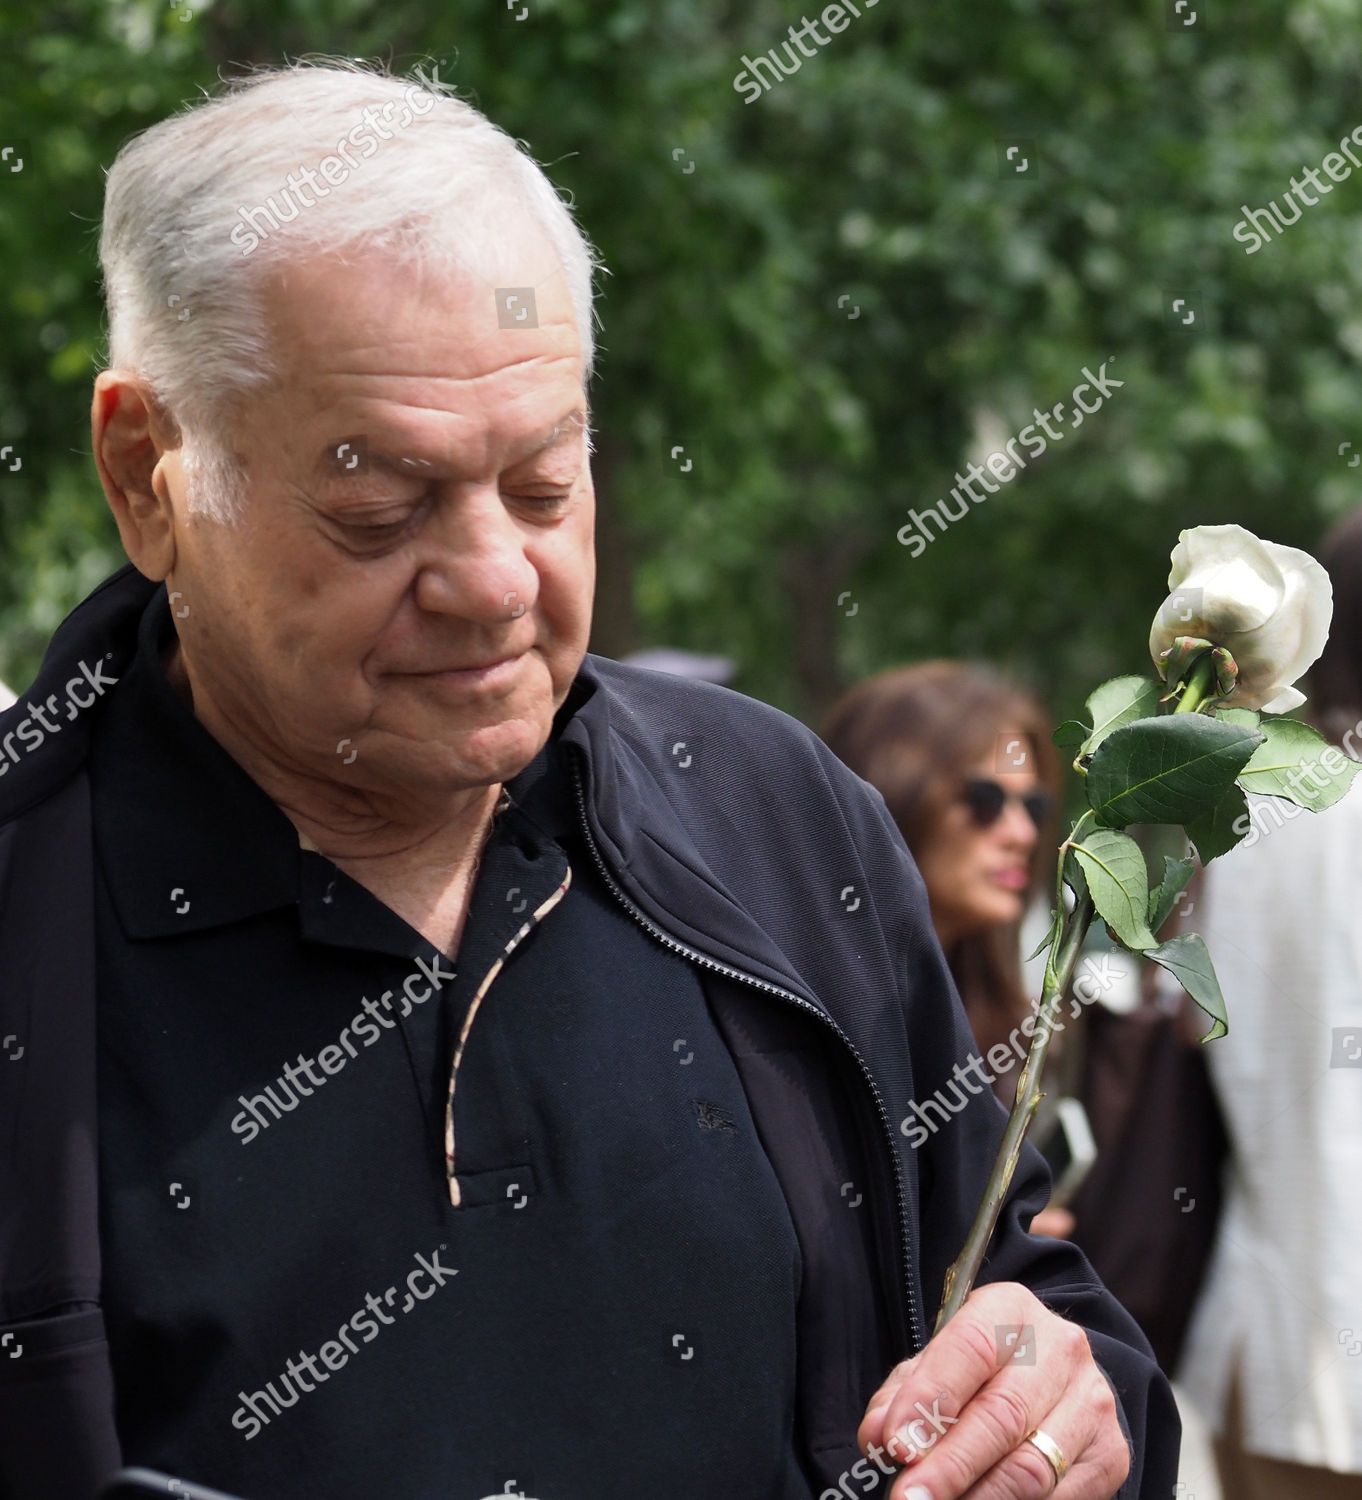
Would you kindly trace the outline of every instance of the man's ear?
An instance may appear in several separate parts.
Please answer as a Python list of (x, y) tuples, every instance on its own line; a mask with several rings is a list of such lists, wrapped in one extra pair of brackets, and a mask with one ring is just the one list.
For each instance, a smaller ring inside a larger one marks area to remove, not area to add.
[(179, 455), (180, 435), (142, 379), (126, 370), (105, 370), (96, 377), (91, 416), (93, 454), (106, 497), (115, 518), (126, 554), (139, 572), (154, 582), (164, 581), (174, 566), (176, 557), (176, 521), (170, 481), (180, 482)]

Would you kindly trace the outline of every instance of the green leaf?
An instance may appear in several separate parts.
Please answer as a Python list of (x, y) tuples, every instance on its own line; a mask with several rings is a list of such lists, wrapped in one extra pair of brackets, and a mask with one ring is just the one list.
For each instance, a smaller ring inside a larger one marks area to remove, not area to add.
[(1063, 871), (1063, 879), (1078, 901), (1088, 892), (1088, 884), (1082, 868), (1076, 856), (1075, 849), (1071, 848), (1065, 852)]
[(1136, 822), (1187, 824), (1211, 810), (1224, 795), (1263, 740), (1261, 732), (1198, 713), (1141, 719), (1117, 729), (1102, 743), (1091, 760), (1084, 786), (1090, 805), (1104, 825), (1120, 828)]
[(1194, 932), (1179, 935), (1148, 951), (1146, 956), (1175, 976), (1192, 999), (1214, 1021), (1211, 1030), (1201, 1038), (1202, 1042), (1209, 1042), (1227, 1034), (1228, 1028), (1225, 1003), (1209, 952), (1202, 937)]
[(1027, 957), (1027, 963), (1035, 959), (1052, 945), (1061, 920), (1059, 909), (1052, 909), (1050, 922), (1045, 936), (1035, 949)]
[(1149, 894), (1144, 856), (1136, 842), (1124, 833), (1100, 828), (1092, 831), (1074, 850), (1085, 876), (1097, 911), (1127, 948), (1137, 952), (1153, 948), (1158, 941), (1147, 925)]
[(1086, 702), (1093, 727), (1080, 749), (1084, 755), (1091, 754), (1115, 730), (1129, 723), (1157, 714), (1162, 684), (1141, 676), (1122, 676), (1108, 681), (1097, 688)]
[(1164, 856), (1164, 875), (1160, 884), (1151, 892), (1149, 907), (1149, 924), (1151, 931), (1157, 934), (1171, 915), (1178, 897), (1188, 884), (1196, 868), (1193, 860)]
[(1244, 795), (1237, 783), (1231, 787), (1211, 810), (1186, 823), (1185, 831), (1195, 846), (1203, 866), (1235, 847), (1251, 830), (1251, 817)]
[(1265, 739), (1239, 775), (1239, 785), (1248, 791), (1283, 798), (1311, 811), (1321, 811), (1343, 798), (1362, 766), (1310, 726), (1298, 720), (1270, 716), (1260, 724)]
[(1057, 727), (1052, 736), (1053, 743), (1061, 749), (1076, 750), (1082, 745), (1091, 732), (1090, 726), (1076, 720), (1067, 720)]
[(1233, 708), (1223, 708), (1215, 711), (1215, 717), (1224, 722), (1235, 724), (1252, 729), (1258, 728), (1261, 722), (1261, 713), (1252, 710)]

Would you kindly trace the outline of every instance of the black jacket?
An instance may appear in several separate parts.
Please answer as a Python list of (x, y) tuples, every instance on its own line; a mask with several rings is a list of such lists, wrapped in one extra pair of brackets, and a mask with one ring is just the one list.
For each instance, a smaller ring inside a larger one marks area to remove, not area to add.
[[(865, 1493), (853, 1437), (870, 1393), (865, 1374), (919, 1350), (929, 1335), (946, 1268), (962, 1246), (994, 1155), (1005, 1115), (987, 1088), (915, 1150), (903, 1125), (911, 1101), (930, 1097), (973, 1051), (967, 1023), (930, 922), (924, 884), (879, 794), (843, 766), (811, 731), (783, 713), (732, 691), (586, 656), (562, 722), (584, 825), (605, 879), (639, 923), (702, 967), (708, 995), (739, 1067), (764, 1144), (788, 1198), (807, 1272), (800, 1313), (799, 1425), (820, 1487)], [(31, 711), (76, 678), (116, 678), (132, 656), (139, 617), (155, 586), (126, 567), (89, 596), (56, 631), (35, 684), (0, 720), (0, 1492), (6, 1500), (84, 1500), (119, 1460), (110, 1369), (100, 1309), (95, 1070), (93, 863), (86, 753), (102, 697), (84, 685), (52, 734), (16, 733)], [(1073, 1246), (1025, 1232), (1049, 1192), (1045, 1164), (1027, 1146), (982, 1279), (1023, 1281), (1053, 1309), (1085, 1326), (1097, 1361), (1116, 1389), (1134, 1460), (1121, 1500), (1164, 1500), (1174, 1486), (1180, 1430), (1170, 1389), (1137, 1328)], [(880, 1273), (873, 1284), (846, 1271), (864, 1260), (867, 1235)], [(878, 1348), (864, 1348), (864, 1329), (878, 1330)]]

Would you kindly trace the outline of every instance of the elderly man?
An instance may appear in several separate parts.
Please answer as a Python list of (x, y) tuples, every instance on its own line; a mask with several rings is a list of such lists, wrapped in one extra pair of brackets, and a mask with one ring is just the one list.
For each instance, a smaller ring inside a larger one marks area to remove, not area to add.
[(131, 563), (77, 608), (55, 635), (37, 680), (0, 719), (0, 945), (5, 1217), (0, 1247), (0, 1491), (29, 1500), (84, 1500), (121, 1461), (250, 1497), (792, 1500), (809, 1496), (1089, 1500), (1170, 1494), (1178, 1439), (1170, 1393), (1137, 1330), (1071, 1246), (1025, 1233), (1047, 1190), (1043, 1164), (1028, 1148), (981, 1287), (935, 1338), (932, 1312), (978, 1201), (1002, 1124), (989, 1089), (930, 1132), (910, 1109), (971, 1066), (969, 1036), (931, 925), (922, 882), (880, 799), (794, 720), (734, 693), (587, 655), (594, 577), (589, 428), (593, 254), (557, 194), (516, 144), (448, 91), (351, 66), (315, 64), (261, 74), (138, 137), (110, 169), (101, 251), (111, 318), (111, 366), (95, 380), (92, 452)]

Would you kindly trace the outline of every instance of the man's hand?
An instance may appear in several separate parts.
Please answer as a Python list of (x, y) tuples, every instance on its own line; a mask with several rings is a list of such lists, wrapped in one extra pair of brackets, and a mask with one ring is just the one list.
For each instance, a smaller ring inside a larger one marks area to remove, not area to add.
[[(1000, 1283), (981, 1286), (918, 1356), (897, 1366), (872, 1399), (858, 1433), (858, 1445), (866, 1455), (908, 1465), (892, 1484), (886, 1500), (1036, 1500), (1053, 1495), (1059, 1500), (1112, 1500), (1129, 1472), (1130, 1455), (1118, 1417), (1114, 1393), (1095, 1361), (1084, 1329), (1049, 1310), (1021, 1283)], [(1048, 1457), (1026, 1438), (1039, 1427), (1057, 1444), (1069, 1466), (1060, 1482)]]

